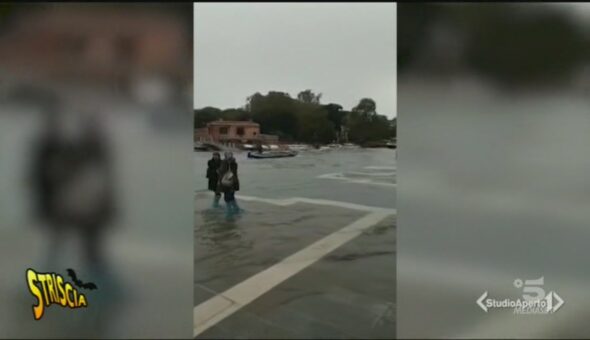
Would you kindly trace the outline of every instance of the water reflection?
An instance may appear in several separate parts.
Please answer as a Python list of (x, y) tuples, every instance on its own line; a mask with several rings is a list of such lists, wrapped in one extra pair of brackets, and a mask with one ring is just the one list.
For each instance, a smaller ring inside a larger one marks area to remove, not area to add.
[(198, 234), (196, 247), (204, 247), (208, 250), (218, 254), (223, 254), (220, 260), (222, 262), (239, 260), (240, 256), (241, 250), (247, 250), (252, 248), (254, 241), (246, 239), (245, 235), (244, 226), (241, 222), (244, 213), (237, 214), (228, 217), (222, 205), (221, 207), (204, 209), (199, 213), (202, 219), (198, 225), (196, 233)]

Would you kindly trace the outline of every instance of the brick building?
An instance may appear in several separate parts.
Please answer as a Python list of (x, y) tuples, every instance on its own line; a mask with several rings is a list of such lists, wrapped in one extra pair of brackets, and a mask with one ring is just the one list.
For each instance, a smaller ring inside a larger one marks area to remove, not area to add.
[(198, 129), (195, 130), (195, 140), (202, 142), (212, 142), (224, 144), (255, 144), (260, 143), (267, 144), (271, 143), (272, 144), (278, 143), (278, 137), (273, 135), (261, 134), (260, 131), (260, 125), (252, 121), (231, 121), (217, 120), (207, 124), (207, 127)]
[(25, 73), (36, 80), (40, 78), (55, 80), (79, 80), (96, 82), (118, 80), (124, 83), (139, 75), (154, 74), (186, 83), (193, 78), (186, 75), (192, 64), (191, 42), (186, 23), (179, 19), (178, 11), (185, 7), (160, 5), (154, 6), (139, 6), (112, 4), (55, 4), (28, 6), (27, 10), (15, 11), (10, 21), (10, 25), (3, 26), (0, 37), (0, 71), (5, 72), (12, 70), (20, 74)]

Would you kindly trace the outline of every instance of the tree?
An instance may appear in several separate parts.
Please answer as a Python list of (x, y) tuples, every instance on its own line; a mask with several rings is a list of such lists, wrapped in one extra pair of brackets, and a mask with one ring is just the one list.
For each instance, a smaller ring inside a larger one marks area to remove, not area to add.
[(213, 107), (205, 107), (205, 108), (194, 110), (194, 128), (200, 128), (205, 127), (207, 123), (218, 119), (222, 117), (220, 109)]
[(251, 112), (252, 112), (255, 107), (257, 107), (264, 98), (263, 95), (258, 92), (257, 92), (247, 98), (247, 102), (245, 106), (246, 111)]
[(392, 137), (396, 138), (397, 136), (397, 117), (394, 117), (390, 122), (390, 128)]
[(327, 112), (327, 117), (334, 125), (334, 126), (338, 132), (339, 131), (343, 123), (346, 114), (343, 110), (342, 106), (337, 104), (332, 103), (330, 104), (324, 105), (322, 106), (323, 110)]
[(303, 91), (302, 91), (297, 95), (297, 99), (302, 102), (304, 103), (313, 104), (320, 104), (320, 100), (322, 95), (321, 93), (317, 94), (315, 94), (312, 90), (308, 89)]
[(401, 14), (397, 16), (398, 35), (397, 46), (398, 72), (401, 75), (409, 70), (413, 62), (417, 59), (426, 37), (431, 28), (437, 21), (439, 12), (442, 6), (440, 4), (424, 3), (406, 3), (402, 2), (397, 4), (397, 11)]
[(489, 9), (477, 12), (480, 20), (469, 29), (470, 37), (468, 42), (467, 57), (469, 64), (483, 74), (501, 85), (538, 85), (544, 83), (558, 84), (559, 81), (568, 81), (572, 73), (587, 62), (589, 55), (587, 35), (565, 14), (552, 9), (531, 7), (523, 8), (512, 5), (498, 7), (493, 11)]
[(435, 68), (429, 71), (429, 75), (438, 75), (448, 70), (428, 42), (430, 37), (440, 26), (456, 33), (464, 48), (460, 62), (466, 70), (485, 77), (499, 87), (512, 88), (523, 88), (542, 85), (559, 86), (570, 81), (572, 76), (590, 60), (590, 47), (587, 28), (576, 23), (566, 11), (558, 8), (544, 5), (536, 5), (524, 6), (512, 3), (498, 4), (422, 4), (400, 3), (398, 7), (398, 73), (419, 72), (421, 65), (415, 63), (423, 58), (435, 61)]
[(391, 128), (391, 123), (386, 116), (376, 114), (376, 102), (369, 98), (363, 98), (352, 110), (352, 111), (348, 116), (346, 122), (349, 133), (348, 135), (350, 140), (356, 143), (363, 144), (372, 141), (377, 141), (387, 139), (393, 137), (393, 131)]
[(261, 129), (264, 133), (277, 134), (288, 139), (296, 138), (297, 130), (296, 105), (296, 101), (288, 93), (276, 91), (271, 91), (266, 95), (256, 93), (249, 97), (246, 109), (253, 120), (261, 125)]
[(327, 119), (333, 124), (335, 132), (334, 133), (336, 140), (340, 141), (344, 136), (342, 136), (342, 129), (345, 124), (345, 120), (348, 112), (341, 110), (343, 109), (341, 105), (331, 103), (323, 106), (322, 105), (322, 109), (327, 113)]
[(329, 143), (333, 141), (335, 137), (335, 132), (334, 125), (327, 117), (327, 112), (320, 107), (313, 108), (309, 106), (305, 107), (302, 107), (298, 114), (299, 122), (300, 120), (298, 134), (299, 140), (311, 143)]
[(370, 117), (376, 114), (376, 104), (374, 100), (370, 98), (364, 98), (359, 101), (359, 104), (352, 109), (352, 111), (357, 112), (364, 116), (369, 117)]
[(226, 120), (235, 120), (239, 121), (248, 120), (252, 118), (251, 114), (245, 110), (241, 108), (235, 109), (230, 109), (223, 110), (220, 115)]
[(328, 143), (340, 139), (342, 131), (348, 131), (349, 140), (358, 143), (363, 143), (390, 138), (395, 135), (391, 121), (376, 113), (376, 102), (369, 98), (364, 98), (350, 111), (345, 111), (341, 105), (334, 103), (319, 105), (319, 96), (308, 90), (300, 92), (296, 100), (287, 93), (278, 91), (271, 91), (264, 95), (258, 92), (247, 98), (246, 105), (242, 108), (230, 108), (223, 110), (212, 107), (206, 107), (195, 111), (195, 128), (205, 127), (208, 122), (219, 119), (230, 120), (252, 120), (260, 124), (262, 133), (278, 135), (281, 140), (292, 140), (311, 143)]

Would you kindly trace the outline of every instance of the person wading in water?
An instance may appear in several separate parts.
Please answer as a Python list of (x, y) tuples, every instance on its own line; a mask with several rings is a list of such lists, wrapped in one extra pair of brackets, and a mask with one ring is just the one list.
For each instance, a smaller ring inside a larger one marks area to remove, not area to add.
[(90, 268), (97, 272), (104, 273), (107, 269), (103, 248), (105, 231), (115, 216), (114, 183), (110, 154), (106, 145), (104, 135), (96, 115), (87, 117), (77, 138), (67, 138), (60, 129), (63, 119), (57, 111), (47, 112), (43, 133), (35, 144), (32, 167), (32, 187), (36, 200), (36, 208), (37, 216), (50, 232), (50, 239), (48, 259), (52, 260), (62, 246), (65, 234), (71, 232), (78, 234), (82, 242), (83, 255)]
[(235, 197), (235, 192), (239, 190), (238, 165), (231, 152), (224, 152), (224, 159), (221, 163), (219, 170), (219, 177), (218, 192), (222, 192), (224, 195), (224, 200), (226, 203), (226, 214), (228, 217), (241, 211), (237, 203)]
[(215, 192), (214, 202), (213, 203), (213, 207), (218, 207), (221, 196), (220, 192), (218, 191), (219, 175), (219, 170), (221, 163), (221, 158), (219, 152), (214, 152), (211, 159), (208, 161), (208, 165), (206, 177), (208, 178), (208, 190)]

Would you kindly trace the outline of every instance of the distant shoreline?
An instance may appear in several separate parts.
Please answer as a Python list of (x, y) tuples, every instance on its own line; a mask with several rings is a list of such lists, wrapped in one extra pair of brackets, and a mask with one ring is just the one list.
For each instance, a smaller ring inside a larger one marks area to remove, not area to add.
[[(319, 150), (358, 149), (397, 149), (397, 143), (394, 141), (384, 141), (382, 142), (369, 142), (361, 145), (352, 143), (345, 143), (341, 144), (337, 143), (319, 144), (312, 144), (296, 142), (285, 142), (274, 144), (263, 144), (264, 151), (269, 151), (286, 148), (290, 150), (299, 151)], [(243, 144), (239, 146), (216, 145), (199, 142), (195, 142), (194, 151), (200, 151), (207, 152), (227, 150), (238, 151), (256, 151), (256, 149), (253, 145), (247, 144)], [(248, 145), (251, 147), (244, 147), (244, 145)]]

